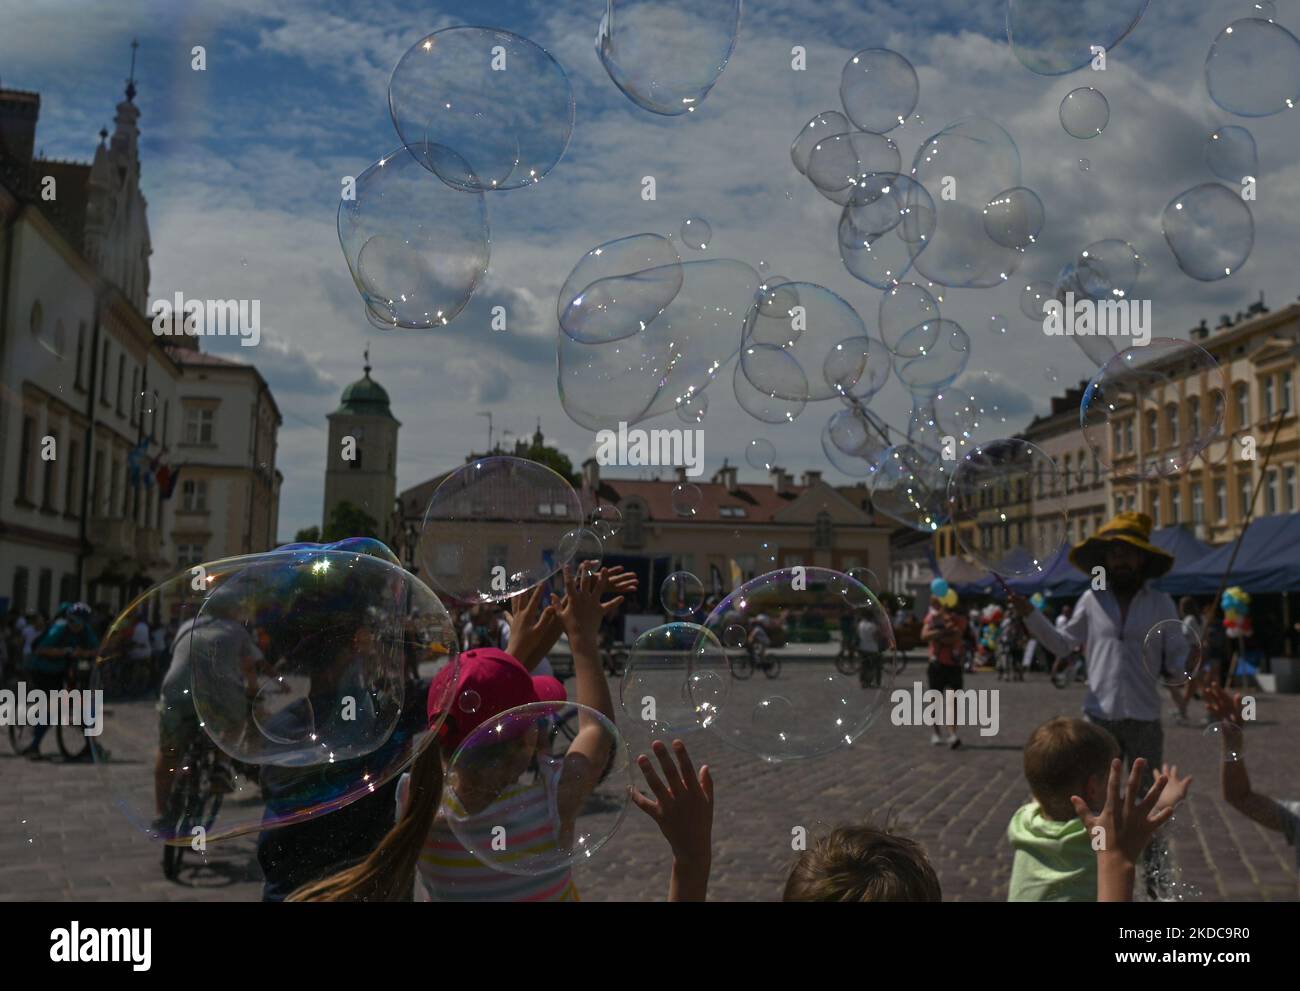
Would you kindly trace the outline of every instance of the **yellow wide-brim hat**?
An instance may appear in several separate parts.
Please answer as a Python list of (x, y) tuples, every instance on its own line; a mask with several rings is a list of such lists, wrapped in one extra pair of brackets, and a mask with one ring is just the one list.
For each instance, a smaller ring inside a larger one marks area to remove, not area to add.
[(1072, 548), (1069, 555), (1070, 562), (1081, 571), (1088, 574), (1095, 567), (1103, 564), (1106, 543), (1122, 541), (1143, 551), (1148, 559), (1148, 577), (1154, 578), (1162, 576), (1172, 568), (1175, 559), (1172, 555), (1150, 542), (1153, 521), (1146, 513), (1124, 512), (1108, 521), (1094, 534)]

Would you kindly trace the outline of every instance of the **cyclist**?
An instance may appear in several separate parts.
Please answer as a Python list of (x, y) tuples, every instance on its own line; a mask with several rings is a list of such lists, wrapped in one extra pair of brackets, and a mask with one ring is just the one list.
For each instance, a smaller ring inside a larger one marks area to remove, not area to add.
[[(77, 602), (67, 608), (63, 617), (55, 621), (33, 646), (29, 662), (29, 669), (37, 689), (46, 692), (58, 691), (66, 688), (69, 664), (75, 659), (93, 657), (100, 641), (89, 624), (90, 608), (85, 602)], [(32, 741), (21, 753), (30, 759), (40, 759), (39, 745), (48, 729), (47, 724), (34, 727)]]

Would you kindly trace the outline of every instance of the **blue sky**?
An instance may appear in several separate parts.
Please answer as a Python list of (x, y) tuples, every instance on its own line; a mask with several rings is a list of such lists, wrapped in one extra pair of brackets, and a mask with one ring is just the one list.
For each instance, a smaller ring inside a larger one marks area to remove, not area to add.
[[(1088, 377), (1094, 368), (1071, 340), (1047, 338), (1018, 311), (1018, 285), (1052, 276), (1086, 244), (1107, 237), (1126, 238), (1149, 260), (1138, 295), (1153, 299), (1156, 335), (1182, 337), (1201, 319), (1242, 309), (1263, 290), (1274, 307), (1296, 298), (1292, 235), (1300, 209), (1300, 130), (1290, 116), (1236, 120), (1208, 101), (1202, 75), (1206, 50), (1218, 30), (1252, 6), (1236, 0), (1152, 5), (1133, 34), (1111, 53), (1107, 72), (1044, 78), (1025, 71), (1006, 45), (1004, 3), (775, 0), (747, 5), (735, 57), (697, 114), (661, 119), (634, 106), (611, 82), (593, 51), (601, 1), (530, 3), (342, 3), (241, 0), (136, 3), (0, 0), (0, 81), (43, 94), (38, 144), (49, 156), (87, 160), (122, 91), (133, 36), (141, 40), (138, 78), (143, 170), (153, 238), (152, 295), (262, 299), (263, 343), (253, 354), (286, 417), (280, 436), (281, 536), (320, 520), (327, 414), (343, 386), (358, 376), (364, 345), (404, 427), (399, 442), (399, 488), (454, 466), (487, 439), (480, 411), (492, 410), (497, 429), (530, 434), (539, 416), (546, 434), (579, 461), (594, 438), (564, 416), (555, 390), (555, 293), (582, 254), (601, 242), (645, 231), (671, 235), (690, 214), (708, 217), (716, 234), (708, 252), (830, 287), (850, 302), (874, 332), (880, 293), (847, 274), (834, 247), (837, 212), (790, 165), (789, 142), (812, 114), (838, 107), (839, 69), (861, 47), (890, 47), (914, 62), (921, 82), (918, 122), (895, 133), (905, 164), (923, 139), (969, 113), (988, 114), (1010, 131), (1021, 151), (1024, 184), (1040, 193), (1048, 226), (1008, 286), (945, 292), (943, 313), (968, 329), (974, 343), (969, 375), (988, 373), (1019, 428), (1065, 385)], [(465, 312), (446, 329), (406, 334), (382, 333), (368, 325), (334, 232), (340, 182), (399, 145), (385, 105), (388, 73), (406, 49), (432, 30), (463, 23), (495, 25), (527, 36), (553, 53), (571, 76), (578, 121), (567, 154), (550, 176), (531, 189), (488, 194), (493, 256), (488, 277)], [(1179, 273), (1160, 234), (1159, 215), (1173, 194), (1211, 178), (1201, 159), (1202, 141), (1218, 125), (1249, 126), (1260, 147), (1261, 171), (1254, 255), (1237, 276), (1211, 285)], [(745, 416), (731, 395), (729, 370), (712, 385), (705, 429), (706, 471), (727, 459), (742, 465), (746, 441), (765, 436), (787, 469), (828, 468), (816, 439), (834, 404), (812, 403), (794, 423), (771, 428)], [(1111, 103), (1111, 122), (1103, 135), (1083, 143), (1064, 134), (1056, 114), (1062, 95), (1079, 85), (1099, 85)], [(905, 425), (909, 402), (893, 381), (872, 405), (890, 423)], [(494, 304), (508, 305), (511, 330), (492, 334), (486, 316)], [(1278, 22), (1300, 30), (1296, 0), (1278, 0)], [(639, 180), (648, 173), (658, 177), (657, 201), (641, 200)], [(986, 328), (992, 314), (1006, 315), (1012, 333), (997, 339)], [(808, 48), (808, 71), (789, 71), (792, 45)], [(192, 45), (207, 48), (207, 72), (190, 71)]]

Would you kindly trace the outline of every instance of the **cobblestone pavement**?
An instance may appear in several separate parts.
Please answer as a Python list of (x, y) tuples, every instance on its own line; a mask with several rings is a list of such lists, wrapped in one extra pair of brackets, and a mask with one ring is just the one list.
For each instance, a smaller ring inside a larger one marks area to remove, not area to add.
[[(1012, 855), (1003, 837), (1010, 815), (1028, 796), (1021, 768), (1021, 747), (1034, 726), (1058, 714), (1077, 714), (1083, 699), (1082, 685), (1059, 691), (1040, 673), (1023, 683), (1002, 684), (991, 673), (968, 676), (967, 687), (1000, 690), (1001, 732), (987, 739), (967, 728), (960, 751), (930, 746), (928, 729), (878, 722), (854, 747), (818, 759), (770, 765), (726, 748), (706, 733), (687, 738), (695, 760), (712, 766), (717, 789), (711, 898), (733, 900), (778, 900), (790, 860), (792, 828), (816, 829), (845, 822), (886, 819), (924, 844), (940, 876), (946, 899), (997, 900), (1005, 899)], [(6, 739), (0, 750), (0, 900), (252, 900), (261, 894), (252, 835), (211, 844), (207, 863), (187, 866), (177, 883), (162, 878), (159, 849), (129, 825), (96, 766), (51, 758), (33, 763), (10, 755)], [(1296, 900), (1295, 856), (1279, 834), (1264, 831), (1227, 807), (1219, 795), (1219, 745), (1198, 725), (1180, 727), (1165, 719), (1165, 757), (1196, 777), (1190, 800), (1176, 818), (1169, 837), (1184, 880), (1206, 900)], [(584, 900), (653, 900), (665, 898), (670, 859), (666, 845), (648, 818), (629, 805), (612, 840), (575, 874)], [(1245, 755), (1256, 790), (1280, 797), (1300, 797), (1300, 771), (1294, 759), (1300, 739), (1300, 696), (1259, 696), (1259, 720), (1248, 729)], [(108, 719), (146, 727), (134, 738), (117, 733), (114, 762), (140, 762), (133, 777), (143, 786), (152, 743), (148, 702), (111, 705)], [(894, 687), (910, 687), (924, 667), (914, 660)], [(596, 813), (606, 825), (618, 819), (618, 802)], [(645, 740), (633, 734), (628, 741), (634, 754), (645, 748)], [(46, 755), (57, 754), (52, 733), (45, 744)], [(777, 684), (801, 676), (788, 667)], [(240, 814), (257, 817), (255, 801)]]

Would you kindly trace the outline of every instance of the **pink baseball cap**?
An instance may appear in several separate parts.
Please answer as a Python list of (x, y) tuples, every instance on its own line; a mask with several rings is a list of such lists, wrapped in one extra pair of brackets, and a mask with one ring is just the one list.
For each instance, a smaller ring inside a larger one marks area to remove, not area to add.
[(479, 648), (462, 653), (459, 658), (459, 678), (453, 690), (449, 691), (452, 667), (445, 667), (431, 682), (428, 698), (428, 713), (430, 726), (445, 710), (447, 715), (437, 734), (440, 742), (448, 751), (453, 750), (479, 725), (509, 709), (536, 702), (566, 701), (567, 693), (562, 683), (554, 677), (530, 674), (519, 660), (499, 648)]

